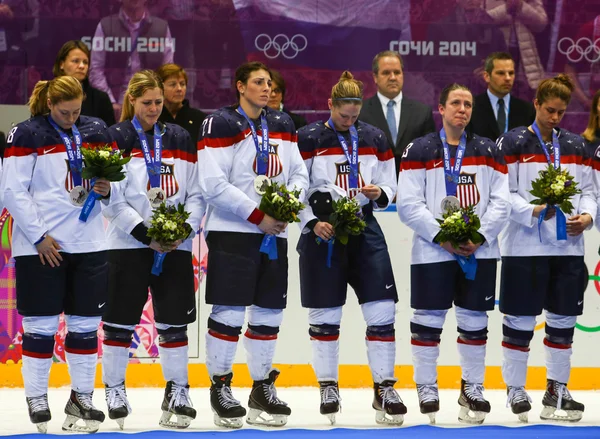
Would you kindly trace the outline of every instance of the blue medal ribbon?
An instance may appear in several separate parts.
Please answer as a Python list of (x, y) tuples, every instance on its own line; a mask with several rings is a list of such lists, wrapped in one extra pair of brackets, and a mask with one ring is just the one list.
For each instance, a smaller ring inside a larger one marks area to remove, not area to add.
[(327, 122), (329, 126), (336, 134), (341, 147), (348, 162), (350, 170), (348, 183), (349, 187), (348, 189), (357, 189), (359, 184), (358, 157), (358, 149), (359, 139), (356, 127), (353, 125), (349, 128), (352, 146), (352, 150), (350, 153), (347, 141), (345, 139), (335, 128), (331, 116)]
[[(246, 120), (250, 128), (257, 154), (256, 167), (257, 175), (266, 175), (269, 155), (269, 131), (266, 117), (263, 111), (261, 114), (262, 146), (259, 141), (257, 132), (253, 122), (251, 120), (240, 105), (237, 110)], [(260, 252), (267, 254), (270, 260), (274, 260), (278, 259), (276, 239), (275, 235), (264, 235), (260, 248)]]
[(163, 262), (167, 254), (168, 253), (160, 253), (156, 251), (154, 253), (154, 259), (151, 272), (152, 275), (159, 276), (162, 272), (162, 270)]
[[(443, 127), (440, 132), (440, 136), (443, 146), (445, 183), (447, 196), (452, 196), (456, 197), (457, 193), (458, 178), (462, 167), (462, 163), (466, 147), (467, 140), (466, 131), (462, 135), (456, 153), (454, 168), (452, 168), (449, 147), (446, 134)], [(470, 280), (474, 280), (477, 268), (477, 261), (474, 254), (467, 257), (453, 254), (465, 274), (466, 279)]]
[(259, 142), (257, 132), (253, 122), (250, 119), (241, 106), (238, 106), (237, 110), (246, 120), (250, 128), (257, 153), (257, 175), (266, 175), (267, 171), (269, 148), (269, 130), (265, 114), (261, 112), (262, 146)]
[(331, 268), (331, 264), (334, 246), (335, 242), (335, 238), (330, 238), (330, 239), (326, 241), (319, 237), (317, 237), (316, 240), (317, 244), (321, 244), (323, 242), (327, 243), (328, 247), (327, 256), (327, 260), (326, 264), (328, 268)]
[[(72, 142), (68, 135), (62, 130), (50, 116), (48, 116), (48, 121), (59, 134), (64, 145), (65, 145), (74, 186), (82, 186), (82, 181), (83, 157), (81, 152), (82, 138), (75, 124), (71, 127), (73, 134), (74, 142)], [(103, 196), (91, 190), (87, 197), (79, 216), (79, 221), (86, 222), (95, 205), (96, 200)], [(95, 178), (92, 182), (92, 189), (95, 182)]]
[[(554, 168), (558, 170), (560, 167), (560, 145), (556, 131), (552, 129), (552, 142), (553, 146), (554, 160), (552, 160), (536, 121), (531, 126), (538, 139), (545, 156), (548, 164), (553, 164)], [(556, 220), (557, 240), (567, 240), (566, 223), (566, 216), (561, 210), (559, 206), (553, 205), (555, 206), (547, 206), (540, 214), (538, 218), (538, 231), (540, 242), (542, 242), (541, 231), (541, 227), (545, 216), (549, 207), (554, 207), (556, 211)]]

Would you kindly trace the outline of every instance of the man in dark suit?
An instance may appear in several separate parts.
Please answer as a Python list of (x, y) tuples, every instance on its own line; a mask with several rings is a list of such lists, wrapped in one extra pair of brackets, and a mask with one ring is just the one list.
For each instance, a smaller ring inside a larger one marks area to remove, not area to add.
[(359, 116), (360, 120), (380, 128), (386, 135), (388, 140), (393, 147), (396, 165), (396, 172), (398, 172), (402, 154), (407, 145), (415, 139), (436, 130), (432, 114), (432, 109), (428, 106), (417, 101), (405, 98), (402, 93), (403, 83), (403, 62), (401, 57), (397, 52), (385, 51), (377, 54), (373, 61), (372, 68), (374, 81), (378, 89), (377, 95), (365, 100)]
[(486, 92), (476, 96), (474, 100), (474, 105), (471, 120), (467, 129), (480, 136), (489, 138), (495, 141), (502, 134), (516, 127), (523, 126), (529, 126), (535, 120), (535, 109), (531, 102), (525, 101), (509, 94), (514, 86), (515, 74), (514, 62), (510, 54), (503, 52), (495, 52), (486, 57), (484, 78), (488, 86)]

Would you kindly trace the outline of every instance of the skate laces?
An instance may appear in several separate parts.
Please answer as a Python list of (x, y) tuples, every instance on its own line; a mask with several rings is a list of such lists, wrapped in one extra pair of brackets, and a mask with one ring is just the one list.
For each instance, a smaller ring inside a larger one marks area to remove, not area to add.
[(379, 393), (382, 399), (382, 409), (388, 404), (402, 403), (398, 393), (396, 391), (393, 386), (383, 386), (379, 388)]
[(95, 408), (93, 404), (93, 398), (92, 400), (93, 393), (77, 393), (76, 391), (76, 398), (83, 408), (88, 410), (95, 409)]
[(128, 401), (125, 391), (125, 387), (121, 384), (120, 386), (110, 387), (107, 390), (107, 402), (109, 409), (114, 408), (121, 407), (125, 406), (129, 414), (131, 412), (131, 407)]
[(507, 399), (506, 408), (510, 407), (510, 405), (514, 403), (516, 404), (522, 402), (527, 402), (531, 403), (532, 400), (523, 387), (509, 387), (509, 391)]
[(435, 402), (439, 400), (438, 389), (436, 385), (418, 385), (417, 388), (419, 401), (422, 403)]
[(233, 396), (230, 386), (222, 386), (218, 391), (218, 398), (220, 405), (227, 409), (241, 405), (240, 401), (236, 400)]
[(465, 383), (464, 392), (467, 397), (472, 400), (481, 401), (485, 401), (483, 396), (483, 392), (484, 388), (482, 384), (474, 383)]
[(34, 412), (46, 410), (50, 410), (49, 409), (48, 401), (46, 395), (41, 395), (43, 396), (36, 397), (32, 397), (28, 398), (28, 401), (31, 407), (33, 413)]
[(338, 390), (335, 385), (329, 385), (321, 388), (321, 395), (322, 403), (325, 404), (339, 402), (341, 402), (341, 398), (340, 398)]
[(561, 410), (562, 402), (563, 398), (565, 400), (572, 400), (572, 395), (571, 397), (570, 393), (565, 384), (560, 383), (555, 381), (554, 386), (554, 392), (557, 398), (557, 410)]
[(173, 383), (171, 390), (171, 396), (169, 404), (169, 410), (173, 407), (178, 407), (185, 406), (194, 407), (189, 396), (189, 392), (187, 386), (183, 386)]
[(262, 384), (264, 393), (267, 399), (270, 404), (283, 405), (287, 405), (288, 404), (280, 400), (277, 396), (277, 393), (274, 382), (268, 383), (270, 384), (264, 383)]

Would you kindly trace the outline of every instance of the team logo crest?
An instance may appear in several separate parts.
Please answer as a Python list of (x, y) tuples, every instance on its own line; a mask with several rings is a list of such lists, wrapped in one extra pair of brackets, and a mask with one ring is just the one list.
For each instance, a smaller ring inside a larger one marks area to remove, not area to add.
[[(346, 191), (349, 197), (350, 198), (354, 198), (359, 192), (354, 188), (350, 188), (349, 182), (350, 168), (348, 161), (341, 163), (336, 163), (336, 174), (337, 172), (335, 183), (336, 185)], [(365, 186), (364, 178), (363, 180), (360, 169), (360, 161), (358, 164), (358, 189), (359, 189)]]
[[(71, 170), (69, 160), (65, 159), (66, 166), (67, 168), (67, 172), (65, 180), (65, 188), (68, 193), (72, 192), (71, 191), (75, 186), (73, 179), (72, 171)], [(91, 181), (83, 178), (82, 182), (82, 186), (89, 192), (91, 189)]]
[[(179, 186), (174, 173), (174, 164), (166, 164), (163, 162), (161, 162), (160, 183), (160, 188), (164, 191), (167, 198), (169, 198), (177, 194), (179, 190)], [(148, 192), (151, 188), (150, 183), (148, 180), (146, 189)]]
[[(267, 168), (266, 176), (270, 178), (276, 177), (282, 173), (283, 167), (278, 154), (278, 150), (279, 144), (269, 142), (269, 150)], [(253, 164), (253, 169), (256, 174), (258, 174), (257, 169), (257, 154), (254, 159)]]
[(458, 177), (457, 192), (457, 196), (460, 201), (461, 207), (465, 208), (469, 206), (474, 206), (478, 204), (480, 200), (480, 194), (477, 187), (476, 180), (476, 174), (474, 173), (471, 174), (467, 173), (461, 173)]

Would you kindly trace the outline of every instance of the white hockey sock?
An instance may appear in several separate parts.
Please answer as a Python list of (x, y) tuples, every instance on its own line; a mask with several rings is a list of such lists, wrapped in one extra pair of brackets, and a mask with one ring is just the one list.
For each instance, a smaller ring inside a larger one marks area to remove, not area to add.
[(264, 380), (272, 369), (272, 365), (277, 339), (277, 335), (265, 335), (252, 332), (249, 330), (244, 334), (243, 342), (246, 353), (247, 363), (251, 377), (255, 381)]
[(48, 385), (50, 369), (52, 364), (52, 358), (37, 358), (26, 355), (22, 355), (22, 372), (24, 384), (25, 394), (28, 397), (38, 397), (48, 393)]
[(339, 349), (339, 340), (324, 341), (313, 338), (311, 340), (312, 352), (312, 363), (314, 371), (318, 381), (334, 380), (338, 382)]
[(125, 376), (127, 367), (129, 360), (129, 347), (107, 345), (106, 340), (103, 345), (102, 368), (103, 381), (105, 385), (112, 387), (123, 384), (125, 381)]
[(416, 345), (414, 339), (411, 345), (414, 370), (414, 380), (416, 384), (434, 385), (437, 381), (437, 362), (439, 355), (439, 344), (432, 345), (428, 346)]
[(570, 377), (572, 348), (571, 347), (565, 348), (558, 348), (552, 347), (545, 343), (545, 351), (547, 374), (547, 378), (564, 384), (568, 383)]
[(211, 378), (215, 375), (222, 375), (231, 372), (236, 352), (239, 337), (227, 336), (209, 331), (206, 335), (206, 365), (209, 375)]
[(380, 383), (386, 379), (394, 378), (394, 370), (396, 351), (396, 346), (395, 339), (392, 341), (374, 341), (367, 338), (366, 343), (368, 360), (374, 383)]
[(486, 344), (467, 344), (464, 342), (458, 342), (457, 345), (459, 354), (462, 373), (462, 379), (469, 383), (473, 383), (482, 384), (484, 380), (485, 370), (485, 366)]
[(502, 374), (505, 382), (508, 387), (524, 387), (526, 383), (527, 367), (529, 352), (528, 348), (522, 348), (522, 350), (514, 348), (509, 348), (504, 346), (502, 347), (503, 353)]
[(184, 386), (188, 384), (188, 374), (189, 348), (187, 342), (184, 346), (170, 347), (164, 346), (160, 344), (158, 348), (162, 370), (165, 381), (172, 381), (178, 385)]

